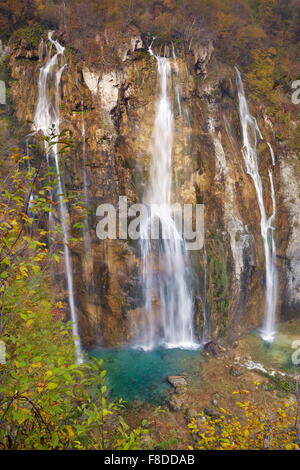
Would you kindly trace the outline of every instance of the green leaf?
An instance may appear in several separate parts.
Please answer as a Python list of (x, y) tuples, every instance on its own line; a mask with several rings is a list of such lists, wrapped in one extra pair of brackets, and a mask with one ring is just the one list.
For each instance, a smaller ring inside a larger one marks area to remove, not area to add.
[(58, 384), (54, 382), (50, 382), (48, 383), (46, 388), (50, 390), (55, 390), (53, 389), (57, 388)]

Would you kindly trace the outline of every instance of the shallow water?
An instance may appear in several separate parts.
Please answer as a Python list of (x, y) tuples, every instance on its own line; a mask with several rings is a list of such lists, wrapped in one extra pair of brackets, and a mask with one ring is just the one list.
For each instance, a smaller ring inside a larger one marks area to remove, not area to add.
[(295, 351), (295, 346), (293, 349), (293, 343), (298, 340), (300, 340), (300, 322), (296, 321), (290, 321), (279, 325), (277, 333), (273, 342), (269, 343), (264, 342), (260, 337), (258, 331), (246, 336), (243, 341), (251, 355), (253, 360), (262, 364), (268, 368), (280, 369), (281, 370), (288, 373), (299, 373), (300, 367), (294, 364), (292, 358)]
[(116, 399), (122, 398), (128, 402), (139, 401), (160, 405), (164, 403), (165, 399), (165, 393), (170, 387), (165, 378), (169, 375), (178, 375), (186, 372), (189, 376), (196, 375), (199, 370), (201, 359), (201, 354), (199, 350), (165, 349), (158, 349), (147, 351), (136, 349), (122, 348), (124, 349), (95, 349), (89, 352), (89, 356), (100, 358), (104, 360), (104, 367), (107, 371), (107, 380), (111, 398)]

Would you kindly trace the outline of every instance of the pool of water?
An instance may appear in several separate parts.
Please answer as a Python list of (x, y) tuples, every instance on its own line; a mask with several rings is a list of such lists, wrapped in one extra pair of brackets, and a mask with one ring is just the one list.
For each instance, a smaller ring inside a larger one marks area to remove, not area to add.
[(262, 340), (259, 335), (259, 332), (255, 332), (245, 337), (244, 341), (247, 346), (253, 360), (262, 364), (268, 368), (272, 368), (279, 369), (288, 373), (299, 373), (299, 367), (293, 363), (292, 356), (295, 349), (295, 341), (300, 340), (300, 321), (291, 321), (283, 323), (278, 326), (278, 330), (273, 343), (267, 343)]
[(90, 356), (99, 358), (104, 360), (104, 367), (107, 371), (107, 384), (109, 388), (111, 399), (117, 399), (122, 398), (128, 402), (139, 401), (160, 405), (164, 403), (165, 399), (165, 393), (170, 387), (165, 378), (169, 375), (178, 375), (186, 372), (190, 376), (197, 376), (199, 371), (201, 360), (201, 355), (200, 351), (175, 349), (158, 349), (150, 351), (145, 351), (138, 349), (94, 349), (88, 353)]

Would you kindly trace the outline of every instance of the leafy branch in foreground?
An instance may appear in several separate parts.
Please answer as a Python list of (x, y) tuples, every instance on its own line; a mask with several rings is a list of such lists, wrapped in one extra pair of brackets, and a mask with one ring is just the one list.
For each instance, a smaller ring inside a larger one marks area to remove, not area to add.
[[(59, 230), (55, 237), (47, 228), (47, 215), (55, 206), (52, 195), (55, 184), (55, 174), (49, 174), (41, 159), (37, 169), (28, 169), (28, 157), (15, 154), (8, 163), (8, 169), (5, 184), (0, 195), (0, 340), (6, 344), (6, 363), (0, 365), (0, 449), (101, 449), (136, 445), (137, 439), (128, 441), (127, 433), (119, 433), (115, 414), (123, 406), (122, 402), (115, 404), (109, 402), (102, 361), (91, 360), (79, 366), (75, 364), (74, 347), (70, 324), (64, 322), (63, 305), (54, 299), (50, 272), (52, 264), (59, 262)], [(114, 429), (119, 437), (113, 436)]]

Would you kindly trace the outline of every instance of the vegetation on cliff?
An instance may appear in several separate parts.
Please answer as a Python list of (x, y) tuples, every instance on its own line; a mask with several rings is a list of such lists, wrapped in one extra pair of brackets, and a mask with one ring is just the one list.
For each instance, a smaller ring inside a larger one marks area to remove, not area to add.
[(15, 0), (2, 2), (0, 9), (0, 34), (5, 40), (9, 39), (15, 43), (23, 41), (27, 42), (26, 47), (37, 47), (38, 38), (41, 37), (41, 28), (59, 30), (67, 46), (84, 57), (84, 60), (104, 69), (120, 67), (120, 56), (118, 52), (123, 43), (136, 34), (141, 34), (146, 48), (155, 36), (155, 47), (166, 44), (172, 45), (179, 51), (190, 52), (200, 44), (208, 40), (213, 41), (216, 58), (223, 62), (240, 67), (247, 75), (247, 82), (253, 99), (259, 104), (263, 104), (274, 122), (279, 123), (276, 131), (278, 140), (289, 137), (295, 149), (299, 150), (299, 130), (291, 122), (296, 120), (297, 108), (290, 100), (291, 82), (300, 78), (300, 65), (295, 59), (299, 54), (299, 26), (300, 4), (299, 0), (239, 0), (234, 2), (225, 0), (100, 0)]

